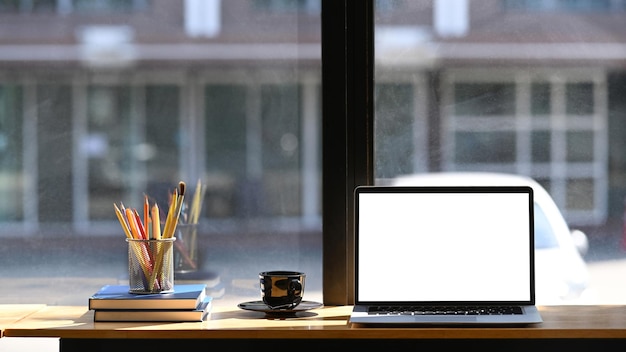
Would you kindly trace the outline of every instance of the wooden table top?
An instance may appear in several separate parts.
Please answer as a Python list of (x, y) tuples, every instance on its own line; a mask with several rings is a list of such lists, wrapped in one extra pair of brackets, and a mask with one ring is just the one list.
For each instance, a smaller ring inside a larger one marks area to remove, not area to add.
[(8, 305), (5, 311), (7, 316), (19, 317), (5, 327), (4, 335), (8, 337), (45, 337), (107, 339), (126, 338), (173, 339), (218, 338), (233, 339), (244, 338), (295, 339), (299, 338), (316, 339), (455, 339), (526, 339), (579, 338), (626, 339), (626, 306), (603, 305), (599, 306), (551, 306), (539, 307), (544, 323), (523, 327), (428, 327), (424, 328), (398, 327), (379, 328), (352, 326), (346, 322), (352, 306), (329, 306), (300, 313), (294, 318), (271, 318), (260, 312), (242, 310), (235, 306), (214, 306), (209, 320), (202, 322), (174, 323), (150, 323), (93, 322), (93, 312), (85, 306), (45, 306), (32, 313), (33, 306)]
[(4, 330), (7, 326), (12, 324), (37, 311), (42, 309), (47, 306), (43, 304), (0, 304), (0, 337), (3, 336)]

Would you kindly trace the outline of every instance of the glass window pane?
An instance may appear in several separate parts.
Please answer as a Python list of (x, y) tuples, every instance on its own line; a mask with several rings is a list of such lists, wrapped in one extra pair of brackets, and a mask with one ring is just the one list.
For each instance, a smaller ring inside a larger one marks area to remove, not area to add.
[(72, 0), (72, 6), (75, 12), (92, 13), (97, 13), (117, 11), (118, 12), (127, 12), (136, 8), (143, 8), (147, 4), (147, 0)]
[(544, 189), (550, 193), (552, 188), (551, 189), (552, 180), (548, 178), (545, 178), (537, 177), (536, 180)]
[(299, 100), (300, 92), (297, 85), (286, 84), (284, 85), (265, 85), (261, 86), (262, 117), (262, 125), (260, 133), (263, 141), (262, 160), (263, 173), (262, 177), (263, 183), (258, 185), (254, 184), (256, 176), (249, 178), (253, 183), (250, 194), (257, 197), (263, 197), (269, 206), (264, 209), (267, 215), (278, 216), (296, 216), (301, 213), (300, 201), (301, 197), (299, 178), (299, 172), (301, 164), (300, 151), (300, 107)]
[(533, 83), (531, 86), (531, 112), (533, 116), (542, 115), (549, 115), (551, 112), (551, 91), (549, 83)]
[(47, 170), (39, 176), (37, 184), (39, 222), (46, 223), (57, 223), (62, 222), (71, 223), (73, 216), (73, 212), (67, 210), (73, 208), (72, 187), (72, 165), (73, 151), (72, 142), (73, 138), (71, 113), (72, 109), (72, 101), (71, 86), (64, 84), (43, 84), (38, 86), (36, 91), (37, 97), (37, 170)]
[(455, 161), (459, 163), (510, 163), (514, 161), (515, 157), (515, 133), (472, 132), (458, 132), (455, 137)]
[(594, 136), (593, 132), (577, 131), (567, 132), (567, 161), (572, 162), (588, 162), (593, 161), (594, 153)]
[(534, 244), (536, 248), (558, 248), (558, 240), (555, 234), (555, 231), (551, 223), (542, 208), (536, 205), (535, 204), (534, 211), (534, 219), (535, 233), (538, 234), (535, 238), (535, 244)]
[(135, 159), (146, 164), (147, 178), (152, 182), (163, 183), (182, 178), (180, 161), (183, 144), (187, 143), (190, 133), (181, 131), (180, 118), (181, 113), (180, 100), (180, 88), (173, 85), (148, 85), (145, 92), (145, 108), (146, 114), (145, 132), (139, 130), (139, 135), (145, 133), (145, 140), (139, 140), (137, 144), (133, 146)]
[(376, 173), (381, 177), (393, 176), (398, 173), (410, 173), (412, 169), (412, 160), (414, 156), (414, 148), (413, 143), (414, 135), (413, 131), (414, 127), (413, 116), (414, 107), (413, 100), (413, 87), (408, 84), (381, 84), (377, 85), (375, 89), (376, 101), (379, 102), (376, 106), (377, 125), (375, 129), (377, 143), (375, 144), (376, 152)]
[[(575, 260), (585, 263), (577, 274), (586, 284), (585, 291), (563, 298), (563, 302), (584, 303), (588, 292), (595, 291), (622, 303), (625, 298), (612, 295), (615, 286), (609, 283), (596, 286), (587, 277), (598, 270), (594, 263), (608, 257), (620, 258), (619, 247), (626, 186), (625, 160), (621, 151), (624, 130), (626, 74), (621, 69), (615, 70), (607, 52), (600, 48), (589, 56), (580, 55), (580, 50), (590, 44), (619, 44), (620, 31), (608, 29), (601, 34), (587, 27), (576, 30), (564, 24), (584, 18), (591, 26), (618, 28), (625, 19), (622, 1), (543, 1), (457, 2), (376, 0), (374, 4), (375, 65), (374, 70), (374, 182), (380, 184), (393, 183), (395, 178), (415, 174), (452, 173), (461, 178), (466, 171), (483, 172), (484, 183), (497, 183), (495, 174), (512, 174), (523, 177), (539, 189), (544, 188), (561, 213), (549, 221), (567, 223), (567, 227), (555, 226), (557, 235), (567, 237), (570, 229), (583, 229), (592, 245), (585, 258), (575, 253)], [(405, 110), (423, 112), (418, 119), (401, 118)], [(565, 42), (572, 44), (571, 50), (561, 51)], [(505, 23), (515, 23), (514, 27), (501, 26)], [(550, 33), (537, 29), (551, 27)], [(403, 91), (387, 87), (407, 87)], [(538, 266), (538, 271), (553, 271)], [(553, 21), (556, 12), (561, 21)], [(624, 269), (615, 272), (619, 277)], [(558, 38), (550, 34), (561, 33)]]
[[(207, 107), (205, 111), (206, 157), (208, 161), (206, 165), (206, 174), (208, 179), (205, 212), (209, 218), (230, 218), (241, 214), (243, 210), (236, 205), (244, 204), (238, 200), (244, 195), (237, 191), (237, 187), (245, 177), (246, 165), (246, 86), (213, 85), (205, 87), (205, 103)], [(229, 118), (221, 118), (226, 115)]]
[(592, 115), (594, 110), (593, 89), (593, 85), (590, 83), (571, 83), (566, 85), (566, 109), (568, 115)]
[(532, 147), (532, 162), (549, 162), (551, 159), (551, 135), (549, 131), (537, 131), (532, 133), (532, 137), (531, 141)]
[(22, 118), (23, 114), (22, 87), (16, 85), (6, 84), (0, 86), (0, 176), (1, 180), (0, 185), (0, 221), (7, 222), (22, 221), (24, 214), (23, 210), (24, 202), (25, 177), (23, 169), (23, 158), (22, 135), (23, 125)]
[[(187, 254), (193, 263), (174, 273), (178, 282), (207, 282), (217, 305), (260, 299), (257, 274), (263, 270), (299, 270), (307, 273), (306, 300), (322, 301), (321, 130), (321, 0), (259, 2), (246, 0), (214, 1), (79, 0), (4, 2), (0, 7), (4, 17), (0, 29), (6, 35), (0, 51), (12, 55), (0, 57), (0, 179), (0, 236), (18, 237), (2, 253), (0, 303), (35, 303), (84, 305), (88, 296), (104, 285), (128, 282), (126, 238), (113, 205), (137, 210), (142, 221), (145, 199), (161, 208), (160, 218), (165, 219), (173, 193), (180, 181), (185, 182), (186, 191), (179, 224), (197, 224), (197, 236), (185, 236), (179, 231), (177, 254)], [(201, 193), (199, 212), (192, 202), (196, 189)], [(43, 22), (41, 12), (49, 6)]]
[(515, 93), (514, 86), (510, 84), (474, 83), (460, 83), (455, 85), (454, 95), (455, 97), (455, 115), (459, 116), (470, 115), (488, 116), (501, 115), (511, 115), (515, 113)]
[(567, 187), (568, 193), (567, 203), (569, 208), (577, 210), (589, 210), (594, 208), (594, 200), (595, 194), (594, 189), (593, 180), (588, 178), (586, 179), (583, 178), (579, 179), (573, 179), (567, 180)]
[(128, 187), (125, 180), (131, 177), (131, 167), (134, 163), (132, 159), (132, 134), (130, 110), (130, 87), (104, 86), (89, 86), (87, 101), (88, 110), (87, 123), (87, 132), (81, 143), (81, 147), (88, 161), (89, 209), (89, 218), (95, 220), (102, 220), (109, 219), (112, 204), (122, 201), (129, 205), (131, 200), (123, 195), (128, 194)]
[(624, 4), (622, 1), (604, 0), (570, 0), (552, 1), (530, 0), (504, 0), (503, 5), (506, 10), (522, 10), (530, 12), (563, 12), (567, 11), (574, 12), (579, 12), (620, 10), (624, 8)]

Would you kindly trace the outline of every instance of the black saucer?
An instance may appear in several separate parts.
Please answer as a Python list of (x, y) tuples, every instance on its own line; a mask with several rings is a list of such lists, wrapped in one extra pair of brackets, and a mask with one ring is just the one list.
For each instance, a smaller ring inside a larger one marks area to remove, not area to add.
[(317, 308), (322, 307), (322, 303), (310, 301), (303, 301), (299, 305), (293, 308), (289, 309), (272, 309), (266, 305), (263, 301), (256, 301), (244, 302), (237, 305), (241, 309), (267, 313), (265, 315), (274, 315), (278, 316), (287, 315), (294, 315), (298, 312), (301, 312)]

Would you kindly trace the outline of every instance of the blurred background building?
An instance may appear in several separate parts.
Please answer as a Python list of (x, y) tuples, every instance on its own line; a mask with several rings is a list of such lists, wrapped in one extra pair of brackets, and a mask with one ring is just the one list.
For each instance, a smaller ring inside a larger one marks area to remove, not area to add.
[[(0, 0), (0, 218), (2, 235), (67, 231), (90, 234), (117, 231), (112, 202), (139, 203), (144, 192), (155, 196), (182, 179), (192, 183), (200, 177), (209, 186), (203, 217), (227, 227), (244, 219), (293, 219), (301, 226), (320, 227), (320, 1), (120, 0)], [(376, 1), (377, 120), (379, 125), (376, 166), (377, 178), (384, 179), (407, 173), (446, 170), (495, 170), (534, 176), (549, 190), (572, 224), (601, 225), (611, 216), (622, 216), (626, 181), (624, 98), (626, 51), (625, 2), (617, 0), (593, 1)]]
[(140, 204), (145, 193), (156, 198), (163, 197), (182, 179), (192, 187), (199, 178), (208, 186), (203, 216), (228, 227), (232, 220), (250, 219), (294, 218), (305, 226), (320, 229), (320, 185), (315, 181), (320, 175), (320, 5), (319, 1), (112, 0), (96, 1), (66, 0), (0, 1), (0, 174), (2, 178), (0, 220), (4, 234), (41, 233), (109, 234), (119, 232), (112, 210), (112, 203)]
[[(491, 0), (485, 1), (441, 0), (430, 3), (408, 1), (400, 3), (413, 8), (396, 13), (398, 2), (384, 2), (390, 6), (388, 15), (383, 7), (377, 11), (377, 118), (387, 129), (380, 134), (392, 134), (389, 144), (382, 144), (377, 155), (377, 174), (383, 178), (403, 173), (462, 170), (497, 171), (524, 174), (536, 179), (549, 190), (570, 223), (579, 226), (602, 225), (611, 217), (621, 219), (623, 211), (625, 161), (623, 154), (625, 125), (624, 96), (626, 52), (625, 1), (519, 1)], [(414, 129), (401, 128), (403, 121), (413, 120)], [(412, 103), (399, 105), (399, 96)], [(403, 153), (391, 153), (393, 147)]]

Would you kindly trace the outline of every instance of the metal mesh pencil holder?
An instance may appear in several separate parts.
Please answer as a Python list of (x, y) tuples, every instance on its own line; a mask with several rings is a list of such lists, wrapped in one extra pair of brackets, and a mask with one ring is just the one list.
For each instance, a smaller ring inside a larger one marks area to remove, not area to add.
[(133, 239), (127, 238), (128, 246), (129, 289), (130, 293), (142, 294), (163, 293), (173, 292), (174, 286), (174, 272), (173, 245), (176, 238), (170, 238), (149, 240), (141, 239)]

